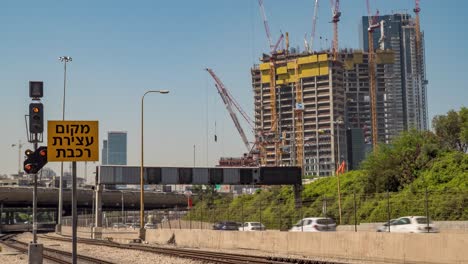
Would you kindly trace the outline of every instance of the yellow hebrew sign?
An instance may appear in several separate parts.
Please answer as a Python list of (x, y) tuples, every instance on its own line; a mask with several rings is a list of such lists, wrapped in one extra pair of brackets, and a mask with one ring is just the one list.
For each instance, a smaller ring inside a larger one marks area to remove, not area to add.
[(48, 121), (48, 161), (99, 161), (99, 140), (98, 121)]

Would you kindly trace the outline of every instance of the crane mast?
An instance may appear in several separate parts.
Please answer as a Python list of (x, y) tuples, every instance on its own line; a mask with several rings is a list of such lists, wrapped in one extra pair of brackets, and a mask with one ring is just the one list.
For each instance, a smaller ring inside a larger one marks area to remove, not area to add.
[(421, 39), (420, 30), (420, 18), (419, 14), (421, 10), (420, 5), (420, 0), (415, 0), (415, 7), (413, 10), (415, 13), (415, 22), (416, 40), (416, 49), (419, 55), (420, 43)]
[(216, 75), (212, 69), (207, 68), (206, 71), (211, 75), (215, 82), (215, 86), (225, 105), (234, 123), (236, 128), (238, 131), (247, 150), (247, 152), (251, 152), (251, 148), (247, 138), (244, 131), (241, 126), (236, 114), (235, 113), (232, 108), (232, 101), (231, 101), (226, 88), (219, 78)]
[(295, 85), (296, 91), (296, 103), (294, 111), (295, 117), (295, 137), (296, 159), (296, 166), (303, 168), (304, 156), (304, 137), (303, 114), (304, 110), (303, 101), (303, 94), (301, 82), (299, 75), (298, 63), (296, 59), (295, 66), (295, 77), (296, 81)]
[(338, 58), (338, 23), (340, 19), (341, 14), (339, 4), (339, 0), (330, 0), (330, 1), (332, 8), (332, 13), (333, 33), (333, 43), (332, 47), (333, 59), (336, 61)]
[(377, 23), (377, 19), (379, 15), (379, 11), (378, 10), (375, 16), (371, 16), (369, 0), (367, 0), (367, 7), (369, 24), (368, 31), (368, 57), (369, 79), (370, 102), (371, 116), (372, 136), (372, 140), (373, 150), (376, 151), (377, 147), (378, 140), (377, 117), (377, 105), (376, 72), (376, 67), (374, 49), (374, 43), (373, 36), (374, 30), (380, 26), (380, 23)]
[(413, 10), (415, 13), (415, 34), (416, 36), (415, 41), (416, 65), (416, 73), (417, 79), (420, 85), (422, 85), (422, 75), (423, 71), (422, 56), (423, 56), (422, 51), (421, 39), (420, 22), (420, 16), (419, 14), (421, 10), (420, 5), (420, 0), (415, 0), (415, 7)]

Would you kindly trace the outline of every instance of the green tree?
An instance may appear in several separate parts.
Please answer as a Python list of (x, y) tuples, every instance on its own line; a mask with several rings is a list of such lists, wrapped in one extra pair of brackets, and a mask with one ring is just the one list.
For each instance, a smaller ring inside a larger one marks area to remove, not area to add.
[(459, 113), (459, 114), (461, 121), (461, 125), (460, 138), (461, 142), (463, 142), (465, 146), (464, 152), (467, 152), (468, 142), (468, 108), (464, 107), (462, 107)]
[(387, 190), (394, 192), (398, 191), (415, 180), (418, 176), (420, 171), (428, 167), (433, 159), (437, 157), (440, 150), (440, 144), (438, 139), (432, 132), (411, 130), (412, 131), (404, 132), (389, 145), (380, 145), (377, 151), (373, 153), (362, 163), (362, 167), (368, 174), (368, 179), (365, 190), (367, 192), (383, 192)]
[(448, 148), (464, 152), (468, 151), (468, 110), (466, 107), (462, 107), (459, 112), (453, 110), (449, 111), (446, 115), (439, 115), (434, 117), (432, 123), (435, 133), (439, 138), (443, 145)]

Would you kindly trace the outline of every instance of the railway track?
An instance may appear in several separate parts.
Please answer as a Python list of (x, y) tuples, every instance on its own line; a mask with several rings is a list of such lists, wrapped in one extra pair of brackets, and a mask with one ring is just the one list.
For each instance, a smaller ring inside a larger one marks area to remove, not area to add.
[[(72, 253), (65, 251), (55, 249), (47, 248), (43, 248), (43, 258), (51, 261), (55, 263), (66, 264), (70, 264), (72, 257)], [(28, 243), (18, 241), (12, 238), (17, 234), (11, 234), (5, 235), (0, 237), (0, 243), (4, 244), (5, 246), (19, 251), (27, 255), (28, 253)], [(112, 262), (106, 261), (104, 260), (82, 255), (78, 255), (77, 258), (79, 263), (100, 264), (115, 264)]]
[[(77, 242), (93, 245), (110, 247), (128, 250), (136, 250), (153, 253), (184, 258), (187, 258), (200, 261), (215, 263), (238, 264), (244, 263), (259, 264), (282, 264), (289, 263), (312, 264), (339, 264), (341, 263), (327, 261), (304, 259), (277, 257), (270, 257), (250, 255), (204, 251), (199, 250), (181, 249), (170, 248), (162, 247), (146, 246), (138, 244), (122, 244), (110, 241), (89, 239), (79, 238)], [(39, 236), (42, 238), (61, 241), (71, 242), (71, 238), (43, 235)]]

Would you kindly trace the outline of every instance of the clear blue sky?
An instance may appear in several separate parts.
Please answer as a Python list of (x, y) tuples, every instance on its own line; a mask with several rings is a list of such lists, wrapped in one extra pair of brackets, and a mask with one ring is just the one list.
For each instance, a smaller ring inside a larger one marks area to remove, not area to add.
[[(196, 145), (196, 160), (198, 166), (214, 165), (220, 156), (237, 156), (244, 152), (244, 147), (216, 91), (212, 80), (203, 68), (212, 67), (248, 113), (253, 114), (253, 105), (250, 68), (268, 48), (257, 0), (149, 1), (92, 0), (70, 1), (56, 0), (28, 1), (2, 1), (0, 8), (0, 81), (1, 101), (0, 174), (17, 172), (18, 152), (11, 144), (26, 140), (24, 116), (28, 111), (28, 80), (43, 80), (45, 84), (44, 106), (48, 120), (61, 120), (63, 86), (63, 66), (57, 59), (63, 55), (74, 57), (68, 68), (68, 82), (66, 104), (66, 118), (72, 120), (99, 120), (101, 141), (109, 130), (128, 131), (128, 165), (139, 165), (140, 102), (142, 94), (149, 89), (170, 89), (169, 95), (149, 94), (145, 100), (145, 163), (149, 165), (190, 166), (193, 162), (193, 145)], [(426, 51), (430, 118), (467, 104), (468, 86), (466, 68), (468, 39), (463, 27), (468, 1), (422, 1), (421, 23), (426, 37)], [(273, 37), (277, 39), (280, 30), (290, 32), (291, 45), (303, 47), (303, 35), (311, 31), (314, 0), (264, 0)], [(341, 7), (343, 14), (339, 27), (340, 47), (358, 47), (358, 26), (361, 15), (366, 15), (365, 0), (342, 0)], [(407, 10), (412, 14), (413, 0), (371, 0), (373, 8), (379, 8), (382, 15), (396, 10)], [(330, 39), (332, 32), (329, 1), (322, 0), (319, 12), (317, 35)], [(50, 167), (57, 171), (58, 163), (49, 163)], [(219, 142), (214, 142), (215, 123)], [(79, 174), (84, 166), (79, 163)]]

